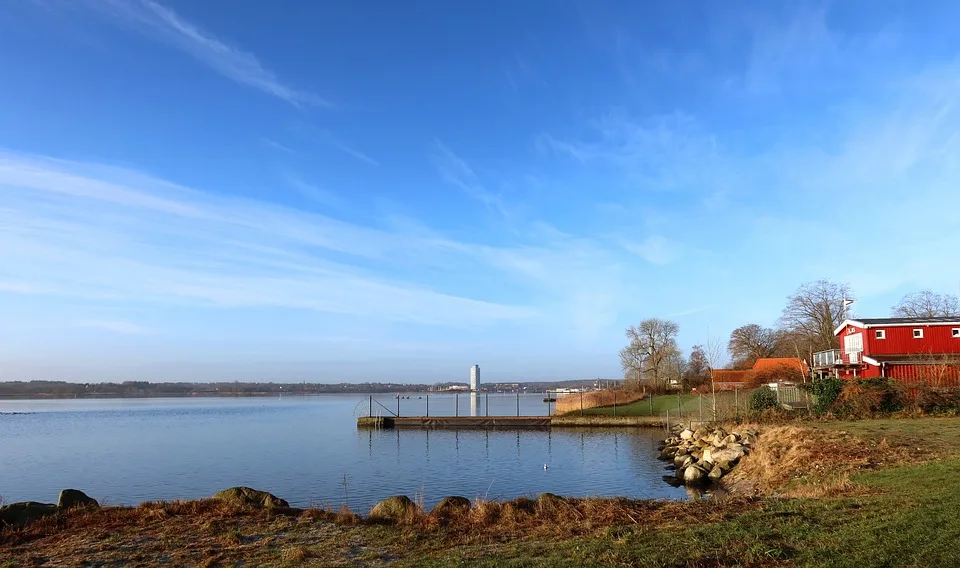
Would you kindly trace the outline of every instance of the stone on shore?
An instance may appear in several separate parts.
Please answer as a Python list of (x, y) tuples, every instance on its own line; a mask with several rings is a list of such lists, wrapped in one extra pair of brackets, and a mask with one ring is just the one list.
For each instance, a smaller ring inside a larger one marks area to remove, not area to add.
[(431, 515), (448, 517), (461, 515), (469, 512), (472, 506), (471, 500), (461, 496), (449, 496), (442, 499), (431, 511)]
[(684, 481), (689, 484), (695, 484), (703, 481), (705, 476), (704, 470), (695, 465), (691, 465), (684, 470), (683, 477)]
[(721, 428), (710, 429), (701, 425), (696, 430), (680, 428), (675, 429), (675, 436), (665, 439), (660, 448), (660, 459), (672, 462), (676, 478), (666, 478), (684, 482), (691, 485), (718, 481), (731, 470), (742, 457), (750, 453), (751, 444), (755, 443), (758, 433), (753, 430), (734, 431), (728, 432)]
[(65, 489), (60, 492), (57, 506), (62, 509), (69, 509), (77, 507), (99, 507), (99, 503), (94, 499), (88, 496), (82, 491), (74, 489)]
[(389, 497), (379, 502), (371, 509), (369, 517), (372, 519), (399, 520), (416, 513), (418, 508), (406, 495), (398, 495)]
[(220, 491), (211, 498), (221, 501), (234, 504), (242, 507), (265, 508), (289, 508), (288, 502), (275, 496), (270, 493), (253, 489), (248, 487), (239, 486)]
[(34, 502), (20, 502), (0, 507), (0, 528), (6, 526), (17, 527), (21, 527), (35, 520), (56, 514), (59, 510), (57, 505)]

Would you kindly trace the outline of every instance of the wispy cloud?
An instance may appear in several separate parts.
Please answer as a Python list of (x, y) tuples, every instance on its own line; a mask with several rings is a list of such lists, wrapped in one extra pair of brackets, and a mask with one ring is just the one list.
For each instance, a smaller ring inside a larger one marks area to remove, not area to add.
[(509, 216), (509, 209), (501, 196), (488, 190), (480, 180), (470, 165), (439, 140), (436, 140), (433, 160), (439, 174), (443, 181), (459, 189), (466, 195), (484, 204), (487, 208), (504, 216)]
[(292, 154), (297, 153), (292, 149), (270, 138), (265, 137), (261, 137), (260, 140), (262, 143), (270, 147), (285, 153)]
[(324, 205), (335, 207), (342, 207), (344, 203), (337, 195), (332, 192), (324, 190), (313, 184), (309, 183), (294, 175), (289, 173), (285, 175), (287, 182), (303, 196), (311, 200)]
[(116, 333), (134, 335), (142, 335), (151, 334), (152, 330), (134, 323), (116, 320), (88, 320), (78, 322), (74, 325), (77, 327), (97, 329)]
[(663, 265), (676, 261), (679, 255), (677, 245), (665, 237), (658, 235), (653, 235), (640, 242), (625, 240), (620, 241), (621, 246), (629, 252), (639, 256), (651, 264)]
[(380, 162), (366, 154), (355, 149), (347, 145), (332, 137), (328, 137), (328, 143), (343, 152), (353, 157), (370, 165), (380, 167)]
[[(0, 263), (15, 286), (5, 286), (8, 293), (44, 291), (64, 297), (207, 307), (275, 307), (364, 316), (381, 320), (453, 325), (473, 325), (535, 317), (534, 309), (433, 290), (423, 283), (398, 281), (389, 276), (391, 266), (405, 262), (446, 264), (449, 254), (479, 254), (468, 245), (410, 237), (272, 205), (207, 194), (128, 171), (3, 152), (0, 156), (1, 205), (11, 214), (0, 227)], [(364, 260), (355, 265), (329, 259), (331, 254)], [(381, 264), (383, 272), (360, 267), (371, 260)]]
[(219, 39), (210, 32), (183, 18), (171, 9), (151, 0), (86, 0), (86, 4), (107, 16), (118, 25), (133, 30), (188, 54), (224, 76), (237, 82), (254, 88), (297, 106), (332, 106), (329, 102), (320, 96), (294, 88), (281, 80), (254, 55)]

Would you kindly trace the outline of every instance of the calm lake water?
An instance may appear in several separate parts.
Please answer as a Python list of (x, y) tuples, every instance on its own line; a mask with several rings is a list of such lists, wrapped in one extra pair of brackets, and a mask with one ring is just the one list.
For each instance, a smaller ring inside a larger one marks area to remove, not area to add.
[[(664, 435), (658, 429), (517, 431), (469, 431), (357, 430), (355, 416), (367, 414), (371, 402), (366, 395), (331, 395), (327, 396), (266, 398), (121, 399), (26, 401), (0, 401), (0, 495), (8, 502), (27, 500), (55, 501), (60, 488), (78, 488), (108, 504), (135, 504), (146, 500), (203, 498), (230, 486), (245, 485), (270, 491), (297, 506), (318, 505), (337, 507), (344, 503), (362, 513), (380, 499), (394, 494), (419, 495), (428, 507), (447, 495), (504, 499), (547, 492), (571, 496), (625, 496), (643, 498), (687, 498), (687, 491), (664, 484), (664, 464), (656, 460), (656, 444)], [(461, 395), (459, 411), (452, 396), (430, 395), (430, 415), (485, 414), (486, 398)], [(515, 395), (489, 396), (490, 414), (517, 414)], [(541, 415), (548, 413), (542, 395), (521, 395), (520, 414)], [(423, 415), (427, 401), (414, 394), (400, 402), (403, 415)], [(396, 409), (396, 396), (374, 396), (383, 415), (383, 407)]]

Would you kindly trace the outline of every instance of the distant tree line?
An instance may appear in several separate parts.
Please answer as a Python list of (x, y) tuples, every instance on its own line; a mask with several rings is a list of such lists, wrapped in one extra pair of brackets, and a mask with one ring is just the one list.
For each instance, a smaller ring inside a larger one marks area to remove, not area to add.
[[(733, 329), (727, 342), (728, 368), (739, 369), (751, 368), (758, 359), (774, 357), (794, 357), (809, 360), (814, 352), (838, 348), (839, 342), (834, 332), (844, 319), (855, 317), (851, 307), (854, 297), (850, 286), (826, 280), (804, 283), (789, 296), (775, 327), (771, 328), (752, 323)], [(711, 383), (711, 369), (718, 368), (721, 351), (720, 344), (695, 345), (686, 358), (677, 345), (678, 323), (664, 319), (650, 318), (626, 329), (627, 344), (620, 352), (620, 362), (628, 385), (658, 393), (675, 387), (685, 390)], [(925, 290), (907, 295), (891, 310), (893, 317), (960, 317), (960, 300), (955, 296)]]
[[(425, 392), (436, 391), (454, 385), (466, 385), (466, 383), (445, 382), (431, 385), (418, 384), (366, 382), (362, 383), (322, 383), (220, 382), (211, 383), (134, 381), (91, 383), (77, 383), (62, 381), (35, 380), (0, 382), (0, 398), (84, 398), (107, 397), (178, 397), (201, 396), (258, 396), (290, 394), (301, 395), (343, 393), (348, 394), (379, 394), (405, 392)], [(516, 391), (536, 392), (559, 388), (592, 388), (597, 380), (579, 380), (516, 382)], [(493, 384), (481, 384), (482, 388), (493, 388)]]
[(0, 382), (0, 398), (65, 397), (116, 397), (245, 396), (295, 394), (364, 393), (418, 392), (428, 390), (430, 385), (418, 384), (376, 383), (347, 383), (327, 384), (317, 383), (227, 382), (205, 383), (126, 381), (118, 383), (74, 383), (62, 381), (36, 381), (25, 381)]

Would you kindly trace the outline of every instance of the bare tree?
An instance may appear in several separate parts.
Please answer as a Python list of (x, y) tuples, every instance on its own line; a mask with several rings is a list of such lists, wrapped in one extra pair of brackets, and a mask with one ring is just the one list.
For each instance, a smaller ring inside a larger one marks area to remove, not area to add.
[(784, 330), (816, 351), (838, 348), (840, 344), (833, 331), (839, 326), (845, 316), (850, 317), (851, 313), (845, 313), (848, 301), (852, 298), (852, 292), (848, 285), (835, 283), (827, 280), (820, 280), (803, 284), (794, 294), (789, 297), (780, 319), (780, 324)]
[(895, 317), (922, 318), (945, 317), (960, 317), (960, 301), (957, 296), (946, 294), (937, 294), (929, 290), (923, 290), (919, 292), (908, 294), (902, 298), (898, 304), (892, 308), (892, 312)]
[(680, 328), (675, 322), (656, 318), (651, 318), (642, 321), (639, 325), (627, 328), (628, 345), (620, 351), (621, 364), (626, 376), (637, 377), (638, 381), (647, 380), (655, 387), (665, 387), (667, 378), (671, 374), (670, 365), (671, 359), (679, 350), (676, 343), (676, 336)]
[(689, 386), (694, 387), (699, 386), (705, 382), (709, 381), (710, 373), (710, 365), (703, 345), (694, 345), (691, 350), (686, 366), (685, 382)]
[(742, 368), (751, 367), (757, 359), (775, 356), (780, 349), (782, 336), (777, 331), (754, 324), (747, 324), (732, 331), (727, 348), (735, 367)]
[(668, 366), (671, 377), (670, 382), (676, 381), (677, 388), (683, 391), (686, 391), (687, 387), (686, 381), (687, 361), (684, 357), (682, 352), (678, 349), (670, 356)]

